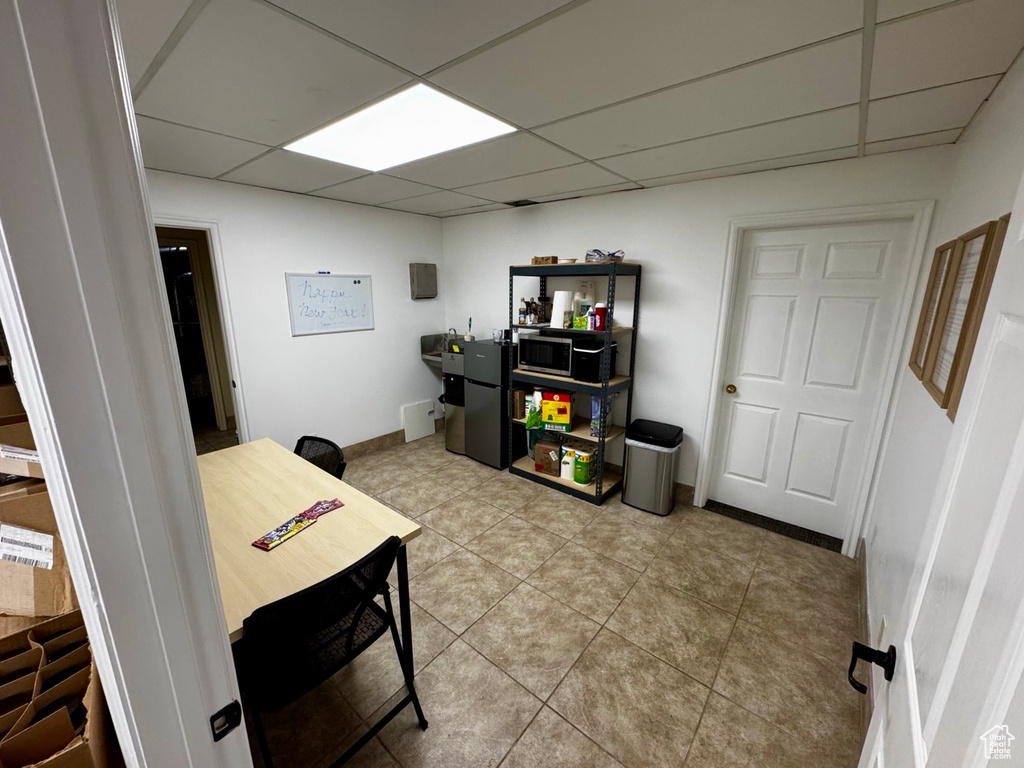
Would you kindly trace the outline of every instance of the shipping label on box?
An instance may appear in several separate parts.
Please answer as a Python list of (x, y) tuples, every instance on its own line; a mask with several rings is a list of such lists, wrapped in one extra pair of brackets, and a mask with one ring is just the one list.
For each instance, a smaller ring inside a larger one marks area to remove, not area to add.
[(10, 540), (2, 545), (9, 553), (8, 559), (0, 558), (0, 613), (18, 616), (55, 616), (75, 610), (77, 603), (67, 563), (48, 494), (44, 491), (0, 500), (0, 524), (7, 533), (0, 536)]
[(550, 475), (558, 476), (560, 472), (560, 444), (547, 441), (538, 441), (535, 446), (535, 471)]

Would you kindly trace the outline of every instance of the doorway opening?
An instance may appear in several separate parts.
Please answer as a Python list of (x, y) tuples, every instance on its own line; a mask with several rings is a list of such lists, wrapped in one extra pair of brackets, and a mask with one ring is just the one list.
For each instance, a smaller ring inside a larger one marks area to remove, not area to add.
[(206, 231), (157, 226), (156, 231), (172, 325), (197, 453), (202, 454), (239, 444), (233, 395), (234, 383), (231, 378)]

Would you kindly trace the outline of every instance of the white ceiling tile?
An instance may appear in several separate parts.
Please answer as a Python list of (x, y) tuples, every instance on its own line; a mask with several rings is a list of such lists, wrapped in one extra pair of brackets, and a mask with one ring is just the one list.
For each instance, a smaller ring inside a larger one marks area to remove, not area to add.
[(858, 140), (859, 107), (847, 107), (781, 121), (604, 159), (601, 164), (629, 178), (638, 180), (745, 163), (855, 145)]
[(528, 134), (519, 133), (389, 169), (388, 174), (444, 188), (454, 188), (577, 163), (579, 158), (542, 140)]
[(660, 186), (772, 170), (857, 157), (857, 146), (809, 153), (788, 157), (761, 161), (667, 176), (644, 180), (643, 184), (648, 187)]
[(428, 2), (410, 2), (406, 0), (276, 0), (276, 4), (321, 27), (417, 74), (423, 74), (564, 5), (568, 0), (432, 0)]
[(870, 95), (874, 99), (906, 92), (1005, 72), (1024, 46), (1024, 3), (1019, 0), (975, 0), (893, 23), (879, 26), (876, 31)]
[(536, 196), (587, 189), (622, 182), (621, 178), (605, 170), (587, 163), (580, 164), (466, 187), (460, 191), (497, 201), (510, 202), (520, 200), (532, 199)]
[(144, 117), (138, 115), (137, 120), (144, 163), (147, 168), (191, 175), (213, 178), (267, 151), (268, 147), (261, 145)]
[(955, 129), (893, 139), (867, 143), (865, 149), (866, 154), (870, 155), (954, 143), (962, 132), (962, 128)]
[(136, 112), (267, 144), (282, 144), (407, 82), (407, 76), (259, 3), (242, 0), (214, 0), (200, 15), (136, 101)]
[(308, 192), (339, 183), (366, 174), (365, 170), (359, 169), (296, 153), (286, 150), (278, 149), (243, 166), (222, 177), (223, 180), (293, 192)]
[(192, 0), (117, 0), (117, 14), (129, 77), (132, 85), (136, 84), (145, 72), (190, 5)]
[(878, 0), (876, 20), (879, 23), (950, 3), (958, 0)]
[(1000, 76), (995, 76), (871, 101), (869, 107), (866, 141), (876, 141), (949, 129), (964, 127), (991, 92), (999, 80)]
[(569, 192), (565, 192), (535, 197), (531, 198), (534, 202), (547, 202), (599, 195), (622, 191), (629, 191), (643, 188), (635, 182), (621, 182), (623, 183)]
[(374, 205), (437, 191), (432, 187), (380, 174), (372, 174), (315, 192), (317, 196), (346, 201)]
[(645, 0), (639, 3), (616, 0), (592, 0), (430, 78), (442, 86), (518, 124), (534, 126), (791, 49), (862, 27), (862, 3), (854, 0), (779, 0), (751, 3), (710, 0)]
[(537, 133), (584, 156), (592, 159), (665, 144), (757, 124), (856, 103), (860, 97), (861, 56), (862, 40), (858, 34), (624, 103), (537, 129)]
[(436, 214), (442, 212), (484, 205), (492, 202), (465, 194), (449, 191), (441, 191), (391, 202), (384, 204), (383, 207), (415, 213), (428, 214)]
[(449, 217), (500, 210), (510, 209), (514, 206), (498, 203), (485, 204), (485, 205), (459, 209), (451, 211), (447, 211), (435, 214), (440, 217)]

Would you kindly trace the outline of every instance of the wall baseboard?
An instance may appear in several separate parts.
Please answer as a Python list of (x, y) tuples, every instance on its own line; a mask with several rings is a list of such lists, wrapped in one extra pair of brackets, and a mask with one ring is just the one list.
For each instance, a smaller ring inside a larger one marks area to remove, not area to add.
[[(359, 458), (367, 455), (384, 451), (405, 444), (405, 431), (401, 429), (396, 431), (350, 445), (341, 447), (347, 460)], [(435, 434), (444, 432), (444, 419), (435, 419)]]

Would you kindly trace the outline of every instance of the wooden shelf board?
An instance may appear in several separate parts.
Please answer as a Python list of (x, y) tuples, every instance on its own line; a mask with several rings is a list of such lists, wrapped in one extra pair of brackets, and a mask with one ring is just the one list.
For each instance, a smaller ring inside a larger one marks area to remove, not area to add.
[[(601, 382), (584, 382), (567, 377), (524, 370), (516, 367), (512, 372), (513, 379), (535, 383), (548, 383), (559, 388), (598, 394), (601, 389)], [(631, 377), (618, 375), (609, 379), (608, 385), (611, 392), (621, 391), (628, 388), (631, 384)]]
[[(512, 464), (516, 469), (525, 472), (530, 476), (545, 480), (567, 488), (596, 497), (596, 481), (592, 481), (589, 485), (582, 486), (570, 480), (538, 472), (534, 468), (534, 461), (527, 455), (517, 460)], [(610, 467), (605, 467), (603, 487), (605, 495), (616, 484), (621, 481), (621, 474), (616, 470)]]
[[(574, 417), (572, 430), (568, 432), (560, 432), (553, 430), (548, 430), (554, 435), (560, 435), (569, 436), (595, 443), (599, 442), (600, 438), (591, 436), (589, 431), (590, 427), (590, 420), (582, 417)], [(625, 431), (625, 427), (613, 424), (608, 426), (605, 438), (606, 442), (614, 439), (623, 435)], [(513, 419), (513, 421), (519, 424), (525, 425), (525, 419)]]
[[(603, 336), (606, 331), (599, 331), (580, 329), (558, 328), (553, 328), (548, 324), (521, 325), (515, 324), (511, 328), (516, 329), (545, 330), (551, 330), (562, 333)], [(630, 333), (634, 330), (632, 326), (613, 326), (611, 332), (613, 335), (621, 333)]]

